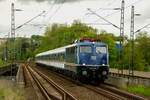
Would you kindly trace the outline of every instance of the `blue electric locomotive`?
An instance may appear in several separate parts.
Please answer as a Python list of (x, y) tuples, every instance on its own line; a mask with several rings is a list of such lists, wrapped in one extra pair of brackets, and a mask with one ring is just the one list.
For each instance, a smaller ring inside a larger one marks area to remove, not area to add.
[(44, 65), (54, 69), (57, 71), (74, 78), (84, 82), (91, 82), (98, 83), (103, 82), (106, 78), (107, 80), (109, 69), (109, 61), (108, 52), (108, 48), (106, 44), (102, 42), (98, 42), (92, 41), (88, 39), (83, 39), (71, 45), (66, 46), (52, 50), (41, 53), (36, 55), (35, 59), (37, 64)]

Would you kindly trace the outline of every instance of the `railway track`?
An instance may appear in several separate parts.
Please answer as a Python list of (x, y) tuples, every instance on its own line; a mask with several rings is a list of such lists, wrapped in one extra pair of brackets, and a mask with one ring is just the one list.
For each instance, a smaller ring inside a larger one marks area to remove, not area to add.
[(101, 85), (97, 87), (88, 85), (83, 85), (86, 87), (94, 91), (104, 95), (105, 96), (111, 99), (112, 100), (147, 100), (144, 98), (133, 94), (127, 93), (129, 92), (122, 91), (118, 89), (112, 87), (104, 84), (101, 84)]
[[(137, 95), (136, 95), (123, 91), (120, 90), (105, 84), (102, 84), (99, 86), (86, 85), (81, 83), (76, 83), (79, 84), (93, 91), (95, 91), (95, 92), (100, 94), (106, 97), (111, 99), (112, 100), (146, 100), (144, 98)], [(58, 74), (59, 75), (64, 78), (73, 82), (75, 82), (75, 81), (65, 76)]]
[(135, 100), (144, 100), (146, 99), (142, 97), (134, 94), (132, 94), (128, 92), (117, 89), (112, 87), (107, 84), (101, 84), (100, 87), (104, 89), (108, 90), (114, 93), (119, 94), (119, 95), (124, 97), (128, 99)]
[(45, 69), (42, 69), (36, 66), (36, 68), (34, 67), (32, 68), (36, 70), (37, 69), (41, 70), (39, 71), (41, 72), (48, 76), (49, 77), (53, 79), (53, 81), (54, 81), (59, 84), (59, 85), (70, 93), (74, 96), (79, 100), (93, 100), (91, 99), (96, 100), (110, 100), (109, 98), (105, 97), (104, 96), (100, 94), (95, 92), (96, 91), (92, 91), (83, 86), (79, 83), (80, 84), (77, 84), (71, 81), (66, 79), (66, 78), (61, 77), (58, 75), (54, 73), (49, 73), (49, 71)]
[[(24, 66), (25, 74), (26, 72), (29, 76), (33, 86), (36, 91), (37, 96), (38, 95), (41, 95), (42, 94), (43, 97), (39, 96), (41, 98), (38, 100), (44, 100), (42, 99), (49, 100), (78, 100), (70, 94), (59, 86), (53, 81), (50, 79), (45, 75), (37, 70), (31, 68), (30, 66), (26, 65)], [(35, 85), (36, 83), (37, 87)], [(38, 86), (38, 90), (37, 88)], [(41, 91), (41, 94), (40, 93)]]
[(71, 78), (65, 76), (57, 73), (55, 72), (51, 72), (59, 76), (60, 77), (61, 77), (68, 80), (72, 82), (80, 85), (89, 89), (90, 90), (102, 95), (112, 100), (146, 100), (146, 99), (137, 95), (132, 94), (118, 89), (107, 85), (106, 84), (102, 84), (99, 86), (86, 85), (71, 79)]

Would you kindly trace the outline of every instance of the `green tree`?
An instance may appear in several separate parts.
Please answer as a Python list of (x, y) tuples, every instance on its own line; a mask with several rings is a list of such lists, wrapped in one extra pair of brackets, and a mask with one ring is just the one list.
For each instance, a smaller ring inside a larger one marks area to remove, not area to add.
[(79, 22), (80, 21), (75, 21), (72, 25), (60, 24), (54, 24), (46, 29), (45, 36), (43, 37), (42, 44), (37, 51), (38, 52), (40, 52), (52, 49), (63, 46), (69, 44), (73, 43), (73, 41), (75, 41), (77, 39), (84, 37), (96, 37), (96, 33), (97, 33), (96, 29), (93, 29), (93, 28)]
[[(134, 52), (133, 61), (134, 59), (133, 64), (133, 69), (136, 70), (144, 70), (144, 66), (145, 60), (144, 61), (143, 56), (141, 52), (140, 51), (140, 50), (136, 44), (135, 42), (134, 48)], [(131, 64), (132, 60), (132, 56), (131, 52), (132, 54), (131, 49), (132, 49), (131, 46), (131, 41), (127, 41), (129, 42), (125, 44), (123, 51), (123, 57), (122, 61), (123, 59), (123, 64), (125, 69), (128, 69), (130, 65), (132, 68)]]
[(136, 45), (139, 50), (139, 51), (141, 54), (143, 58), (144, 61), (145, 59), (145, 67), (146, 67), (150, 66), (150, 51), (149, 53), (150, 49), (150, 36), (146, 33), (148, 32), (142, 32), (138, 34), (136, 40)]

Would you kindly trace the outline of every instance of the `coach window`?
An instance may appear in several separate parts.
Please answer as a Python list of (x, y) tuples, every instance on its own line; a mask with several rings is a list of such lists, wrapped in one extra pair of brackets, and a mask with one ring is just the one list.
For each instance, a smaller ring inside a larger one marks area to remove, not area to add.
[(49, 60), (49, 55), (47, 55), (47, 60)]
[(63, 53), (61, 53), (60, 56), (60, 61), (63, 61)]
[(54, 56), (52, 53), (51, 58), (53, 61)]
[(53, 61), (55, 58), (55, 54), (53, 54)]
[(60, 53), (59, 56), (59, 60), (62, 61), (62, 53)]
[(49, 55), (49, 60), (51, 60), (51, 55)]
[(44, 60), (46, 60), (46, 56), (44, 54), (43, 58), (44, 56)]
[(42, 59), (40, 55), (39, 58), (40, 59)]
[(45, 57), (46, 61), (48, 57), (47, 56), (49, 55), (46, 55)]
[(57, 56), (57, 60), (60, 61), (60, 53), (58, 53)]
[(53, 54), (53, 61), (55, 58), (55, 54)]
[(57, 58), (57, 54), (55, 54), (55, 61)]
[(59, 54), (56, 54), (56, 60), (59, 60)]
[(59, 59), (58, 58), (58, 54), (55, 54), (55, 60)]
[(56, 60), (57, 55), (55, 53), (54, 56), (54, 60)]
[(44, 60), (46, 60), (46, 56), (44, 54), (43, 58), (44, 56)]
[(53, 59), (53, 55), (51, 53), (50, 57), (51, 61)]

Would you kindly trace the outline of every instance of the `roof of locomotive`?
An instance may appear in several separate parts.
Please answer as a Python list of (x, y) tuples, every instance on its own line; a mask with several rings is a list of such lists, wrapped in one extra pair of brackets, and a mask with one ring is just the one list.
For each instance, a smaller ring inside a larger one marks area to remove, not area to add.
[(36, 55), (36, 57), (41, 56), (52, 54), (63, 53), (65, 52), (66, 48), (74, 47), (75, 46), (80, 45), (78, 46), (83, 45), (89, 45), (93, 44), (98, 45), (106, 45), (106, 43), (100, 42), (78, 42), (76, 43), (62, 47), (54, 49), (40, 53)]
[(102, 42), (79, 42), (78, 45), (93, 45), (91, 44), (98, 45), (108, 45), (106, 43)]

